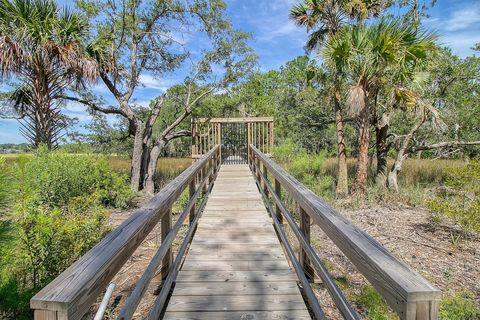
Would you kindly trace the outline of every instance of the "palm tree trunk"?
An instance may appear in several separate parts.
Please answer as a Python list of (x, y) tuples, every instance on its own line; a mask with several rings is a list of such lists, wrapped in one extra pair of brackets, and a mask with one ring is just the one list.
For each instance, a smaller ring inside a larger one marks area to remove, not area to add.
[(378, 122), (375, 129), (376, 133), (376, 151), (377, 167), (375, 180), (377, 185), (382, 188), (386, 188), (387, 178), (387, 174), (388, 170), (387, 165), (388, 147), (387, 140), (389, 125), (389, 113), (383, 113), (381, 118)]
[(369, 131), (369, 116), (370, 112), (369, 103), (367, 96), (365, 94), (364, 102), (365, 100), (365, 106), (361, 112), (358, 119), (359, 123), (358, 134), (359, 134), (358, 153), (356, 168), (356, 176), (354, 184), (352, 189), (352, 193), (364, 193), (365, 191), (368, 175), (368, 167)]
[(338, 170), (337, 177), (336, 196), (339, 198), (345, 197), (348, 193), (348, 177), (347, 164), (345, 142), (345, 136), (343, 120), (343, 116), (341, 111), (340, 102), (340, 93), (338, 87), (336, 85), (334, 96), (334, 103), (335, 119), (336, 127), (337, 149), (337, 164)]

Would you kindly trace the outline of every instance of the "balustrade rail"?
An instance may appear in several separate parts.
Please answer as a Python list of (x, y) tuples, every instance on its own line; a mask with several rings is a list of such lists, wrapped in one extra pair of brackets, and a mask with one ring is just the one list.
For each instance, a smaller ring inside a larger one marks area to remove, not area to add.
[[(377, 290), (401, 319), (412, 320), (438, 319), (438, 304), (441, 297), (441, 291), (432, 285), (420, 275), (411, 268), (391, 254), (388, 250), (366, 233), (358, 228), (321, 199), (254, 146), (249, 145), (249, 164), (254, 174), (260, 191), (272, 216), (276, 230), (281, 240), (301, 282), (312, 311), (319, 320), (325, 317), (307, 279), (312, 279), (315, 273), (320, 277), (340, 312), (345, 319), (359, 319), (358, 315), (337, 286), (324, 264), (310, 244), (310, 226), (311, 222), (319, 226), (322, 230)], [(282, 223), (284, 218), (291, 228), (301, 246), (299, 258), (296, 258), (286, 235)], [(282, 188), (292, 197), (299, 207), (299, 223), (296, 222), (291, 212), (282, 200)]]
[[(130, 295), (120, 313), (119, 319), (131, 319), (158, 267), (162, 264), (162, 276), (165, 280), (150, 315), (150, 319), (157, 319), (164, 304), (180, 266), (181, 261), (193, 234), (207, 197), (212, 187), (220, 165), (220, 149), (217, 145), (157, 193), (150, 202), (138, 210), (107, 236), (32, 298), (30, 302), (36, 320), (42, 319), (57, 320), (67, 319), (72, 320), (80, 319), (86, 314), (102, 292), (145, 238), (160, 221), (161, 225), (162, 242), (147, 268)], [(189, 201), (186, 207), (172, 227), (172, 206), (187, 187), (189, 188)], [(187, 217), (189, 217), (189, 228), (174, 260), (172, 250), (172, 244)], [(199, 195), (203, 195), (203, 201), (198, 205)]]

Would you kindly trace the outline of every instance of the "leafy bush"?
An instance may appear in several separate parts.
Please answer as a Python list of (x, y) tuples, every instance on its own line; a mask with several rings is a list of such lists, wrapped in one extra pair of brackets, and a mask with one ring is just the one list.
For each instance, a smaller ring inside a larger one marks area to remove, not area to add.
[(326, 173), (325, 164), (327, 157), (327, 152), (322, 152), (315, 154), (309, 154), (303, 149), (297, 146), (290, 141), (288, 141), (278, 146), (274, 147), (273, 152), (274, 157), (287, 171), (317, 194), (327, 198), (333, 198), (333, 178)]
[(446, 178), (445, 187), (441, 189), (437, 194), (437, 198), (428, 203), (429, 207), (436, 212), (452, 219), (467, 233), (473, 231), (480, 232), (480, 161), (472, 161), (465, 167), (450, 168), (446, 170)]
[(474, 298), (474, 295), (470, 293), (458, 293), (452, 296), (442, 299), (439, 310), (439, 318), (442, 320), (471, 320), (480, 319), (480, 306), (477, 305)]
[(52, 280), (100, 240), (107, 230), (105, 206), (124, 207), (130, 205), (134, 196), (129, 187), (126, 175), (113, 172), (104, 158), (91, 155), (73, 155), (60, 152), (51, 152), (41, 147), (34, 156), (20, 157), (13, 167), (14, 187), (14, 206), (7, 218), (8, 229), (0, 230), (0, 234), (9, 237), (0, 248), (0, 318), (21, 319), (32, 318), (28, 302), (32, 295)]
[(66, 205), (72, 197), (89, 196), (96, 193), (99, 202), (103, 205), (124, 208), (130, 205), (135, 195), (129, 188), (127, 175), (114, 172), (109, 166), (105, 158), (93, 155), (75, 155), (59, 152), (51, 152), (44, 148), (39, 148), (35, 157), (19, 158), (15, 171), (21, 188), (37, 194), (39, 202), (51, 206), (59, 206)]
[(357, 303), (360, 307), (366, 314), (369, 320), (393, 320), (398, 318), (389, 308), (382, 296), (371, 286), (366, 286), (362, 288), (362, 289), (356, 300)]

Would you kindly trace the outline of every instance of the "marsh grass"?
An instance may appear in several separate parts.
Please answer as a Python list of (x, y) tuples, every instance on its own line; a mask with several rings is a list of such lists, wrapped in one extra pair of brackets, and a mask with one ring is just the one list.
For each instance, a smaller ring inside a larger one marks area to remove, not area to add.
[[(446, 180), (446, 168), (461, 168), (466, 166), (467, 162), (460, 160), (443, 160), (421, 159), (406, 159), (404, 163), (403, 168), (398, 177), (398, 180), (400, 187), (407, 187), (418, 186), (429, 187), (442, 185)], [(336, 158), (327, 158), (323, 164), (326, 174), (335, 178), (337, 174), (337, 167)], [(347, 163), (349, 179), (353, 179), (355, 175), (355, 159), (348, 159)], [(374, 159), (369, 168), (369, 183), (373, 185), (376, 169), (376, 163)], [(393, 164), (394, 160), (389, 158), (388, 163), (389, 169)]]
[[(180, 173), (193, 163), (190, 158), (177, 158), (167, 157), (165, 158), (160, 158), (157, 164), (157, 169), (155, 177), (156, 187), (160, 188), (180, 174)], [(114, 171), (129, 174), (130, 172), (130, 160), (128, 157), (120, 156), (115, 156), (107, 156), (107, 160), (108, 164)], [(4, 158), (6, 167), (11, 167), (20, 158), (31, 157), (33, 154), (7, 154), (1, 156)]]

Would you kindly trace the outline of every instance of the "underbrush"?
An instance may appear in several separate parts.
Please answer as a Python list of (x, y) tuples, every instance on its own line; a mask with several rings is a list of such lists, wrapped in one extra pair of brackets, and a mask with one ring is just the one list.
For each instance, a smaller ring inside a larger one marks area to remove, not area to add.
[(395, 320), (399, 319), (397, 315), (393, 312), (391, 310), (381, 295), (371, 286), (364, 286), (359, 294), (355, 297), (355, 301), (362, 313), (367, 319), (372, 320)]
[(132, 204), (135, 195), (129, 188), (128, 177), (124, 174), (114, 172), (109, 166), (105, 158), (91, 155), (73, 155), (60, 152), (51, 152), (41, 147), (34, 155), (19, 157), (9, 169), (2, 171), (6, 177), (10, 198), (6, 212), (0, 221), (0, 319), (31, 319), (29, 307), (30, 298), (99, 241), (108, 230), (106, 223), (107, 214), (106, 207), (125, 208)]
[[(453, 295), (444, 297), (440, 302), (439, 313), (439, 320), (476, 320), (480, 319), (480, 305), (475, 300), (475, 294), (468, 292), (461, 292)], [(368, 285), (363, 287), (360, 293), (354, 299), (360, 310), (365, 317), (370, 320), (396, 320), (400, 318), (391, 310), (382, 297), (373, 287)]]
[(467, 239), (470, 233), (480, 232), (480, 161), (471, 161), (466, 167), (456, 168), (450, 168), (446, 170), (446, 181), (444, 187), (439, 188), (434, 199), (428, 202), (428, 205), (437, 215), (434, 220), (438, 221), (445, 217), (451, 219), (460, 227)]
[(276, 161), (286, 170), (310, 189), (327, 200), (334, 200), (333, 178), (327, 174), (324, 164), (326, 163), (327, 158), (326, 153), (322, 152), (315, 154), (309, 154), (303, 149), (293, 143), (293, 142), (289, 141), (281, 145), (274, 147), (273, 151), (273, 155)]
[(466, 292), (462, 292), (454, 295), (443, 298), (440, 304), (439, 313), (439, 320), (475, 320), (480, 319), (480, 305), (475, 300), (474, 294)]
[[(407, 159), (399, 176), (399, 184), (400, 192), (392, 192), (383, 188), (379, 188), (375, 183), (375, 161), (369, 166), (369, 178), (366, 189), (366, 193), (361, 195), (353, 195), (345, 199), (335, 199), (335, 184), (337, 172), (337, 163), (335, 158), (327, 158), (325, 153), (309, 154), (304, 150), (288, 141), (275, 147), (273, 154), (276, 161), (291, 174), (314, 192), (332, 205), (343, 208), (355, 209), (374, 206), (380, 203), (391, 204), (401, 204), (411, 206), (426, 206), (428, 202), (434, 195), (434, 191), (446, 182), (452, 170), (465, 170), (467, 162), (460, 160)], [(350, 188), (355, 175), (355, 159), (348, 159), (347, 163)], [(389, 168), (393, 161), (389, 159)]]

